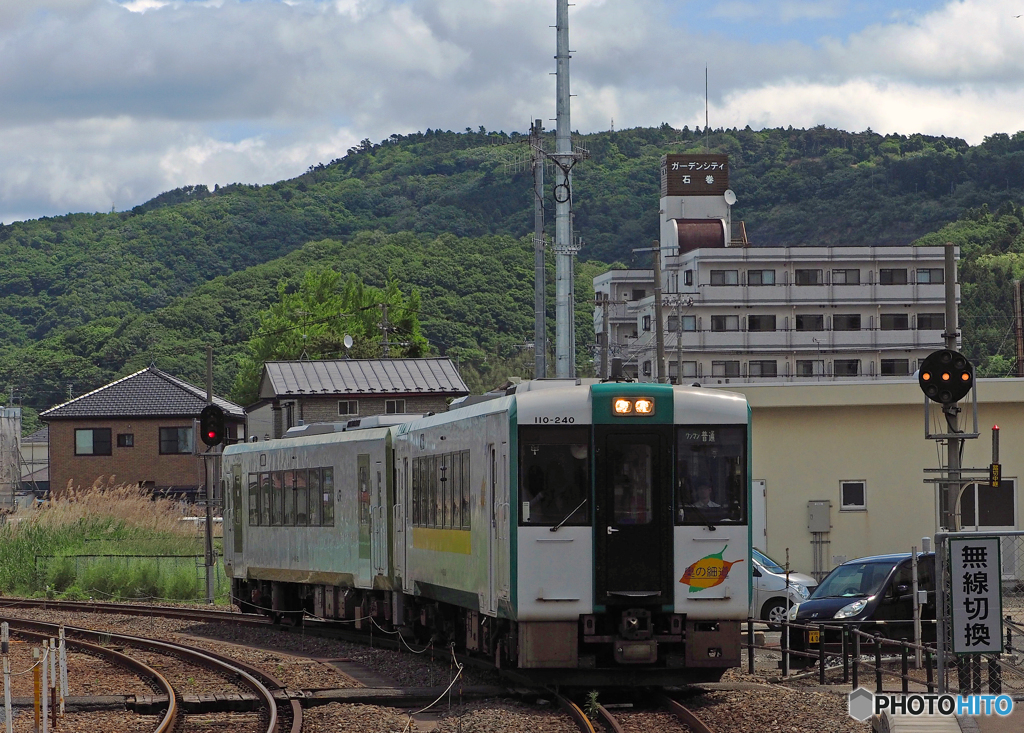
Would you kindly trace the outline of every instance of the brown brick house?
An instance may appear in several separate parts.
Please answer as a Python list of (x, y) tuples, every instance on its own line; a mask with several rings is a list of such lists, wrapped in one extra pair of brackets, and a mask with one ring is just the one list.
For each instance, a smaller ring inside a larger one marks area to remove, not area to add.
[(385, 414), (443, 412), (452, 398), (468, 395), (469, 390), (450, 359), (444, 358), (360, 359), (265, 362), (261, 378), (258, 403), (248, 408), (250, 432), (260, 439), (281, 437), (288, 428), (301, 424), (347, 421), (354, 418)]
[[(194, 454), (197, 436), (192, 423), (206, 404), (206, 391), (153, 367), (149, 367), (43, 412), (39, 417), (49, 426), (49, 469), (51, 490), (58, 495), (71, 486), (85, 488), (97, 481), (120, 483), (139, 483), (158, 492), (191, 496), (204, 482), (203, 463)], [(213, 401), (225, 410), (228, 439), (244, 439), (244, 409), (231, 402), (215, 397)]]

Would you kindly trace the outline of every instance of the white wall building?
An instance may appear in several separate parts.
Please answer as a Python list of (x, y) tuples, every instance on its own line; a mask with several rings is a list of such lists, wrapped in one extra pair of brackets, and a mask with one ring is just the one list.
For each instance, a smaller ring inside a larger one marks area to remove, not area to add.
[[(665, 257), (663, 269), (663, 313), (668, 375), (676, 382), (682, 362), (682, 379), (728, 381), (864, 379), (907, 376), (916, 370), (918, 361), (944, 345), (944, 253), (942, 247), (887, 247), (717, 247), (696, 249)], [(622, 357), (627, 373), (652, 382), (657, 376), (652, 270), (627, 270), (607, 272), (593, 280), (597, 297), (595, 329), (600, 347), (607, 338), (611, 357)], [(604, 319), (603, 296), (609, 299), (607, 325)]]

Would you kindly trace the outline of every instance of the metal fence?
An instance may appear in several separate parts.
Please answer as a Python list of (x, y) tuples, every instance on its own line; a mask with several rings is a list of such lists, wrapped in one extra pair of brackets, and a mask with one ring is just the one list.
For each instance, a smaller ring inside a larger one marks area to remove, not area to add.
[(938, 682), (940, 692), (958, 692), (964, 694), (1024, 694), (1024, 530), (941, 533), (935, 536), (939, 581), (937, 585), (938, 647)]

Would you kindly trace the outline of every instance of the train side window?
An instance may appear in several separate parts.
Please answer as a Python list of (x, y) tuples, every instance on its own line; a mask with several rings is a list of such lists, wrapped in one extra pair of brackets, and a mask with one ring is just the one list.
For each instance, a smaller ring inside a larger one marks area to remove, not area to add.
[(283, 525), (287, 526), (296, 526), (296, 502), (295, 475), (295, 471), (286, 471), (284, 474), (284, 500), (285, 504)]
[(420, 526), (420, 465), (421, 459), (415, 458), (412, 461), (411, 490), (411, 494), (410, 501), (412, 526)]
[(524, 526), (551, 526), (563, 521), (567, 525), (584, 526), (590, 524), (590, 509), (588, 499), (590, 495), (590, 458), (589, 453), (590, 437), (588, 428), (570, 427), (523, 427), (520, 431), (520, 482), (519, 523)]
[(457, 529), (461, 527), (461, 470), (462, 452), (449, 454), (450, 464), (448, 475), (450, 488), (446, 497), (450, 508), (450, 520), (449, 527)]
[(281, 526), (283, 522), (284, 512), (284, 473), (279, 471), (271, 474), (273, 482), (272, 524), (275, 526)]
[(357, 496), (359, 523), (362, 525), (368, 525), (370, 520), (370, 481), (369, 454), (360, 454), (357, 456), (358, 498)]
[(259, 474), (248, 474), (248, 504), (249, 526), (257, 526), (260, 524), (260, 495)]
[(467, 530), (471, 528), (471, 500), (470, 495), (471, 491), (470, 468), (470, 450), (462, 451), (461, 472), (462, 476), (461, 483), (461, 524), (462, 528)]
[(452, 458), (451, 454), (444, 454), (439, 457), (439, 493), (441, 506), (439, 513), (439, 525), (443, 528), (451, 528), (452, 489), (453, 483), (451, 473), (451, 468)]
[(295, 500), (295, 520), (296, 526), (309, 526), (309, 520), (307, 482), (307, 477), (308, 473), (306, 469), (295, 470), (295, 486), (294, 490)]
[(428, 457), (429, 473), (428, 471), (429, 491), (429, 518), (427, 525), (434, 528), (438, 527), (441, 519), (441, 513), (439, 509), (440, 502), (438, 480), (438, 458), (437, 455)]
[(260, 473), (261, 498), (260, 524), (264, 526), (268, 526), (272, 525), (272, 514), (271, 510), (272, 504), (272, 481), (270, 473)]
[(322, 468), (322, 488), (323, 495), (322, 518), (322, 526), (334, 526), (334, 488), (333, 467)]
[(309, 526), (319, 526), (321, 523), (321, 484), (320, 480), (321, 472), (319, 468), (309, 469), (308, 476), (308, 500)]
[(747, 490), (747, 476), (746, 425), (689, 425), (677, 427), (676, 454), (676, 524), (741, 523), (746, 522)]

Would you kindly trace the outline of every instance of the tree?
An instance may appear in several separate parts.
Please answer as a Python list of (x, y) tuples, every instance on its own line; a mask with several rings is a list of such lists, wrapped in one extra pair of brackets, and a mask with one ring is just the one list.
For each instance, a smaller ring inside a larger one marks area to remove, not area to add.
[[(258, 399), (259, 381), (265, 361), (308, 359), (329, 359), (341, 357), (376, 358), (383, 356), (385, 331), (384, 316), (386, 304), (388, 352), (391, 358), (418, 357), (426, 353), (428, 344), (421, 333), (419, 320), (420, 298), (414, 289), (406, 298), (390, 274), (383, 289), (367, 286), (352, 273), (343, 283), (341, 274), (329, 268), (317, 267), (306, 271), (298, 285), (285, 281), (278, 283), (278, 302), (258, 314), (258, 326), (247, 344), (247, 353), (241, 357), (232, 395), (240, 404), (250, 404)], [(345, 347), (345, 336), (352, 336), (351, 349)]]

